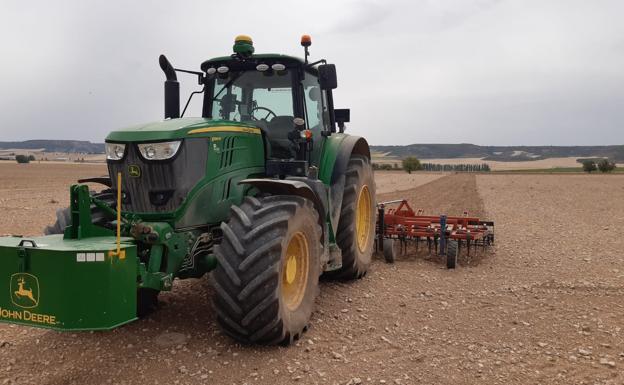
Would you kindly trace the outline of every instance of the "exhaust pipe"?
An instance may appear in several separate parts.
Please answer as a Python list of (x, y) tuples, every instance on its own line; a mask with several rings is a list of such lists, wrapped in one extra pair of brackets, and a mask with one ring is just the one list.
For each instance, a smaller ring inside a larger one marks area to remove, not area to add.
[(180, 96), (179, 83), (177, 80), (175, 69), (164, 55), (160, 55), (159, 62), (161, 68), (165, 74), (166, 80), (164, 83), (164, 99), (165, 119), (171, 118), (172, 119), (180, 117)]

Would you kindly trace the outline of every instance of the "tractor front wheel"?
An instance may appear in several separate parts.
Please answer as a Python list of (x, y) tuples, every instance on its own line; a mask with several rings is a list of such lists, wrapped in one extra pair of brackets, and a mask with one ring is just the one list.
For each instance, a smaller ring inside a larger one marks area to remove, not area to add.
[(317, 293), (320, 270), (321, 242), (321, 228), (318, 222), (318, 214), (311, 201), (300, 197), (275, 195), (262, 198), (246, 197), (240, 206), (232, 206), (229, 221), (222, 223), (223, 239), (214, 249), (219, 264), (212, 274), (215, 291), (214, 304), (218, 322), (226, 334), (241, 342), (267, 345), (288, 344), (298, 339), (307, 328)]

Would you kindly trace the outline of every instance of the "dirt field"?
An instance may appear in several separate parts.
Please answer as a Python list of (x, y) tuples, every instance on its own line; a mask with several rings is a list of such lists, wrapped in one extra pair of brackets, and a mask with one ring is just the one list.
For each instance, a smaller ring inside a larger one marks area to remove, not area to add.
[(411, 174), (408, 174), (402, 171), (378, 171), (375, 173), (376, 187), (377, 194), (381, 194), (412, 189), (440, 178), (449, 174), (441, 172), (415, 172)]
[[(2, 213), (0, 228), (0, 234), (39, 235), (44, 227), (54, 221), (56, 209), (69, 206), (69, 187), (81, 178), (105, 175), (107, 171), (105, 164), (47, 163), (16, 164), (15, 162), (0, 162), (0, 209)], [(101, 186), (94, 185), (93, 188), (101, 189)]]
[(529, 161), (524, 161), (508, 162), (484, 160), (480, 158), (473, 158), (425, 159), (421, 161), (424, 163), (449, 164), (477, 164), (486, 163), (495, 171), (523, 170), (532, 169), (545, 169), (559, 167), (581, 167), (581, 164), (576, 161), (577, 157), (562, 157), (560, 158), (552, 158)]
[[(531, 170), (541, 169), (560, 168), (581, 167), (581, 164), (577, 162), (578, 157), (562, 157), (558, 158), (552, 158), (529, 161), (520, 161), (510, 162), (483, 160), (482, 158), (447, 158), (425, 159), (420, 159), (421, 163), (448, 164), (452, 165), (459, 164), (480, 164), (487, 163), (493, 171)], [(397, 158), (379, 156), (373, 158), (373, 162), (381, 164), (396, 164), (401, 165), (401, 160)], [(618, 164), (617, 167), (624, 167), (624, 164)]]
[[(461, 260), (459, 269), (446, 271), (441, 260), (419, 256), (403, 257), (391, 266), (376, 258), (364, 280), (348, 283), (323, 282), (310, 329), (296, 346), (266, 348), (239, 346), (219, 332), (207, 298), (212, 291), (206, 279), (176, 282), (174, 292), (162, 294), (162, 308), (152, 316), (110, 332), (64, 333), (0, 324), (0, 384), (201, 384), (517, 384), (624, 384), (624, 295), (623, 238), (618, 234), (624, 219), (624, 175), (467, 175), (451, 174), (399, 193), (384, 186), (392, 176), (377, 174), (381, 200), (406, 197), (431, 213), (461, 214), (464, 210), (496, 220), (496, 246), (490, 255)], [(0, 233), (36, 234), (53, 216), (54, 208), (66, 205), (67, 185), (76, 177), (103, 173), (103, 166), (71, 165), (58, 168), (35, 168), (0, 165), (1, 204)]]

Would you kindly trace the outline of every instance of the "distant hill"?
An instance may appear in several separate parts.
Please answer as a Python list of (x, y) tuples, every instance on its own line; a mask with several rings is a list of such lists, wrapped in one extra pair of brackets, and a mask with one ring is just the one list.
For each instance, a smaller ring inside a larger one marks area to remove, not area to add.
[(14, 142), (0, 142), (0, 149), (28, 149), (30, 150), (43, 149), (47, 152), (80, 153), (99, 154), (104, 152), (104, 143), (92, 143), (88, 141), (62, 140), (26, 140), (28, 141)]
[(400, 158), (414, 156), (420, 159), (447, 158), (482, 158), (495, 161), (522, 161), (564, 157), (576, 157), (580, 158), (599, 157), (606, 157), (617, 162), (624, 162), (624, 145), (602, 146), (482, 146), (471, 144), (412, 144), (400, 146), (371, 146), (372, 151)]
[[(595, 157), (606, 157), (617, 162), (624, 163), (624, 145), (602, 146), (482, 146), (471, 144), (409, 144), (411, 145), (377, 146), (371, 146), (372, 151), (400, 158), (415, 156), (421, 159), (446, 158), (482, 158), (486, 160), (503, 161), (522, 161), (564, 157), (590, 158)], [(79, 153), (99, 154), (104, 153), (104, 143), (92, 143), (88, 141), (64, 140), (28, 140), (19, 142), (0, 142), (0, 149), (27, 149), (31, 150), (44, 149), (48, 152)]]

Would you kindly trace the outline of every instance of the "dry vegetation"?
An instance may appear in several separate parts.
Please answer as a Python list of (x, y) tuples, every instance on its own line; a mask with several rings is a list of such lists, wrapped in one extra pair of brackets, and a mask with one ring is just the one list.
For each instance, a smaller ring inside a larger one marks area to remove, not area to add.
[[(376, 173), (380, 199), (406, 197), (427, 212), (457, 214), (464, 210), (496, 220), (497, 244), (490, 255), (460, 261), (462, 267), (448, 272), (439, 259), (405, 255), (393, 266), (376, 259), (365, 279), (349, 283), (323, 282), (310, 329), (296, 346), (267, 348), (240, 346), (219, 333), (208, 299), (212, 290), (205, 279), (177, 282), (174, 292), (162, 294), (162, 308), (152, 316), (110, 332), (63, 333), (10, 325), (0, 325), (0, 384), (124, 384), (168, 383), (271, 384), (619, 384), (624, 383), (624, 295), (622, 257), (624, 239), (618, 233), (624, 218), (624, 175), (485, 175), (455, 174), (430, 180), (428, 175), (418, 174)], [(54, 209), (67, 203), (67, 185), (77, 177), (102, 174), (104, 167), (84, 165), (0, 165), (1, 201), (0, 233), (37, 234), (53, 217)]]

